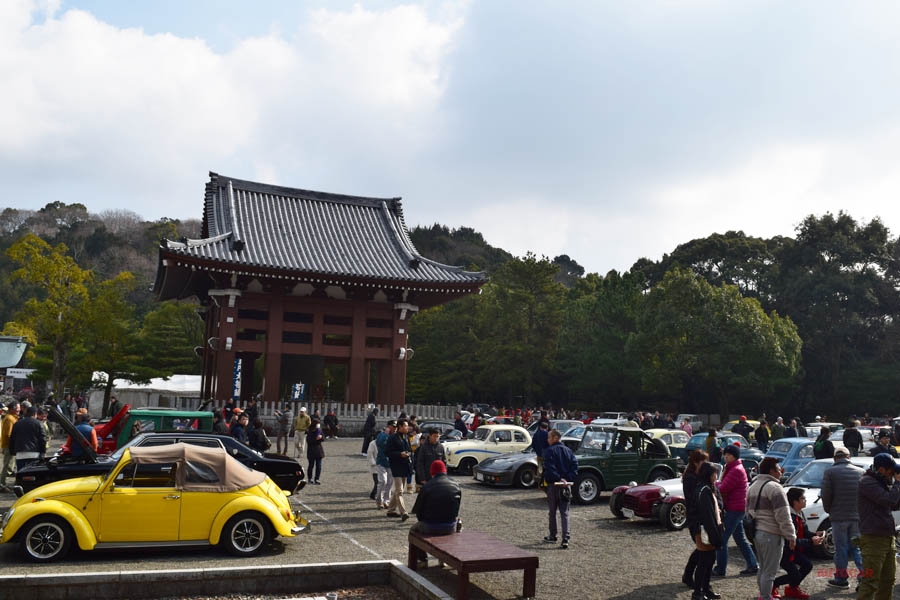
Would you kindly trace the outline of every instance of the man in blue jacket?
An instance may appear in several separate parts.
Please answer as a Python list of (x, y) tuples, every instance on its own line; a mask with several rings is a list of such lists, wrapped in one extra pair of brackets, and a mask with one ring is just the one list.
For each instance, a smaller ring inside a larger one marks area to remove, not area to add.
[(543, 458), (544, 452), (548, 447), (548, 436), (549, 426), (548, 422), (541, 420), (538, 427), (532, 439), (532, 448), (536, 455), (538, 464), (538, 477), (541, 477), (543, 466)]
[(543, 538), (544, 543), (555, 543), (557, 539), (557, 524), (556, 514), (559, 510), (562, 533), (561, 549), (568, 548), (570, 537), (569, 512), (571, 497), (571, 488), (565, 484), (572, 483), (576, 479), (578, 465), (576, 457), (568, 447), (560, 443), (561, 434), (560, 430), (552, 429), (547, 436), (549, 445), (543, 453), (543, 478), (547, 485), (547, 493), (549, 509), (549, 535)]

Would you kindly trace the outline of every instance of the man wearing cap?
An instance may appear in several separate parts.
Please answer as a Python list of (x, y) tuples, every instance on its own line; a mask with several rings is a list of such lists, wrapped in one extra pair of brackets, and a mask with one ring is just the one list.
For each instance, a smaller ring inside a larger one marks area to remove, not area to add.
[(415, 453), (415, 470), (416, 483), (421, 486), (429, 481), (431, 477), (430, 473), (430, 469), (435, 461), (441, 461), (446, 463), (446, 456), (444, 447), (439, 440), (440, 432), (437, 428), (431, 428), (426, 432), (427, 436), (419, 445)]
[[(458, 484), (447, 476), (446, 464), (440, 460), (434, 460), (428, 469), (429, 479), (419, 492), (411, 512), (417, 516), (417, 523), (412, 526), (410, 530), (432, 535), (450, 535), (457, 531), (458, 516), (461, 503), (461, 490)], [(417, 556), (418, 562), (424, 562), (427, 558), (427, 554), (419, 549)]]
[(734, 425), (732, 431), (739, 434), (749, 441), (753, 433), (753, 428), (747, 421), (747, 417), (744, 415), (740, 415), (738, 423)]
[(852, 557), (860, 573), (862, 572), (862, 560), (858, 546), (852, 541), (859, 538), (858, 488), (864, 470), (850, 462), (850, 451), (845, 447), (837, 446), (833, 456), (834, 464), (824, 471), (821, 490), (823, 508), (829, 515), (835, 552), (834, 556), (835, 574), (827, 583), (830, 587), (841, 588), (849, 588), (848, 558)]
[(747, 511), (756, 521), (755, 545), (759, 563), (757, 582), (760, 598), (773, 598), (774, 583), (785, 545), (793, 551), (796, 545), (796, 533), (790, 514), (790, 508), (784, 488), (780, 484), (780, 478), (783, 472), (776, 458), (768, 457), (762, 460), (758, 468), (759, 474), (749, 488), (747, 495)]
[(428, 468), (429, 478), (417, 497), (411, 512), (417, 516), (418, 522), (410, 529), (433, 535), (443, 535), (455, 533), (461, 501), (461, 491), (459, 485), (447, 476), (446, 464), (441, 460), (434, 460)]
[(888, 453), (882, 453), (875, 456), (872, 466), (861, 477), (858, 490), (858, 501), (860, 540), (859, 544), (864, 568), (857, 594), (858, 600), (889, 600), (892, 596), (896, 570), (895, 525), (891, 512), (900, 508), (900, 465)]
[(295, 449), (297, 458), (305, 457), (306, 453), (306, 439), (307, 431), (311, 424), (311, 417), (307, 413), (306, 407), (301, 407), (299, 412), (294, 422), (295, 438)]
[(729, 444), (723, 451), (725, 466), (721, 480), (715, 483), (724, 500), (724, 526), (723, 545), (716, 550), (716, 565), (713, 571), (713, 576), (725, 576), (728, 560), (728, 540), (733, 537), (746, 563), (746, 568), (739, 573), (745, 576), (756, 575), (759, 569), (756, 557), (745, 536), (742, 523), (746, 511), (748, 478), (745, 470), (740, 460), (740, 449), (737, 445)]
[(878, 434), (877, 444), (868, 451), (869, 456), (875, 456), (882, 453), (886, 453), (895, 458), (900, 458), (895, 448), (890, 443), (891, 434), (889, 429), (881, 429)]

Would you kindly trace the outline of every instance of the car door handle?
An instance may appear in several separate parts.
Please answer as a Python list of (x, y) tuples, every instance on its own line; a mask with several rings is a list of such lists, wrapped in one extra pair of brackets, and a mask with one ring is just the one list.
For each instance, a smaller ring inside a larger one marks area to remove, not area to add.
[(170, 500), (175, 500), (180, 499), (180, 495), (167, 495), (169, 496), (164, 496), (163, 499)]

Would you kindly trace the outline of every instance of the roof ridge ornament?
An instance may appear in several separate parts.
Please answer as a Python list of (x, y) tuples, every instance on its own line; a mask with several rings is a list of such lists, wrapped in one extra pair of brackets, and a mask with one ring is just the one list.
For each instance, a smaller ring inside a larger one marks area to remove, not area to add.
[(228, 180), (227, 189), (232, 232), (231, 233), (232, 238), (231, 249), (236, 252), (243, 250), (245, 244), (241, 237), (240, 231), (238, 226), (233, 187), (232, 180)]

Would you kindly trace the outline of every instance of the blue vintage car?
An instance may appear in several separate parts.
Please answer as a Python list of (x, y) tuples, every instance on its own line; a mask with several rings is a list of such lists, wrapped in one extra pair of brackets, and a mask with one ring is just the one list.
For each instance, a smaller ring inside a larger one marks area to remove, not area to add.
[[(716, 442), (719, 447), (724, 449), (728, 444), (738, 444), (741, 449), (741, 459), (751, 460), (757, 463), (761, 461), (764, 455), (757, 447), (751, 446), (749, 441), (739, 434), (727, 432), (718, 432)], [(685, 452), (689, 455), (691, 451), (698, 449), (705, 450), (708, 433), (704, 432), (699, 434), (694, 434), (685, 446)]]
[(784, 471), (783, 479), (784, 481), (814, 459), (814, 447), (815, 440), (807, 437), (792, 437), (779, 439), (771, 444), (765, 456), (767, 458), (771, 457), (779, 460)]

